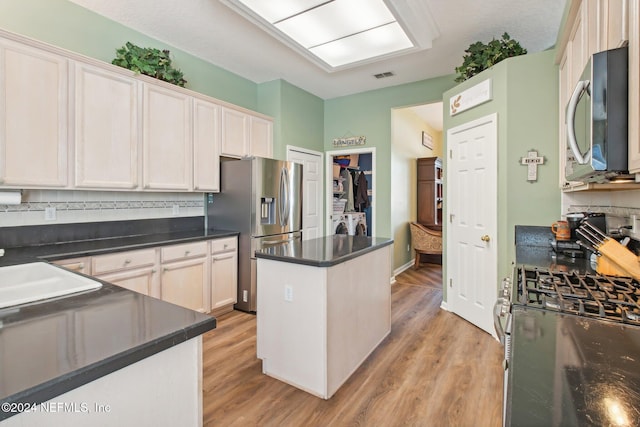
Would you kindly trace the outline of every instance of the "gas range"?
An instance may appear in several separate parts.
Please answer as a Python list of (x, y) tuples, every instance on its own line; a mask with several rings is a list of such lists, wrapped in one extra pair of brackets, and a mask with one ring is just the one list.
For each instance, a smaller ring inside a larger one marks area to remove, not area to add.
[(559, 272), (542, 268), (521, 266), (517, 268), (517, 278), (513, 288), (511, 302), (516, 305), (573, 315), (589, 317), (632, 325), (640, 326), (640, 283), (634, 279), (593, 274), (582, 274), (575, 272)]

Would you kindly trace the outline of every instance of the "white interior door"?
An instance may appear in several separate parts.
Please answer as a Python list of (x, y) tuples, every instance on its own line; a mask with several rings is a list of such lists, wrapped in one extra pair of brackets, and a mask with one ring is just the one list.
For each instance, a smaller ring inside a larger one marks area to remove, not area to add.
[(449, 154), (447, 173), (448, 230), (447, 235), (447, 271), (449, 288), (447, 294), (447, 303), (452, 311), (482, 329), (493, 334), (492, 308), (497, 296), (497, 115), (495, 114), (447, 130), (447, 143)]
[(322, 185), (323, 181), (322, 172), (322, 154), (320, 153), (295, 147), (287, 147), (287, 160), (299, 163), (303, 165), (303, 201), (302, 234), (303, 240), (311, 239), (323, 236), (322, 208), (323, 204), (323, 189)]

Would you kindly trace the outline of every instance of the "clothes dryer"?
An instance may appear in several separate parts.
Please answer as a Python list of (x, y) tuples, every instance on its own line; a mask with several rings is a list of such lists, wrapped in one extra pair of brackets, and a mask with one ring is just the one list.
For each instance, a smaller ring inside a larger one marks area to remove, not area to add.
[(341, 214), (333, 214), (332, 219), (332, 230), (333, 234), (348, 234), (349, 229), (348, 228), (347, 219), (346, 221), (345, 215)]
[(366, 214), (363, 212), (353, 212), (344, 214), (345, 219), (349, 235), (356, 236), (362, 235), (366, 237), (367, 233)]

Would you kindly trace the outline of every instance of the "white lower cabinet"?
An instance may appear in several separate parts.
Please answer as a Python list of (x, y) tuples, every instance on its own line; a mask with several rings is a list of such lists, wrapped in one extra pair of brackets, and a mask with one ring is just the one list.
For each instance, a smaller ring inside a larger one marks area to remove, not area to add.
[(110, 254), (61, 260), (53, 262), (70, 270), (83, 273), (136, 292), (153, 297), (200, 312), (214, 311), (219, 314), (233, 310), (233, 306), (237, 301), (237, 237), (223, 238), (114, 253)]
[(150, 296), (159, 296), (157, 290), (157, 258), (155, 249), (145, 249), (141, 250), (129, 251), (92, 257), (91, 262), (91, 274), (95, 277), (110, 283)]
[(206, 257), (198, 257), (198, 258), (172, 262), (168, 263), (163, 263), (161, 275), (161, 299), (199, 312), (207, 312), (208, 310), (205, 304), (205, 294), (207, 283), (207, 266)]
[(211, 310), (219, 314), (233, 310), (233, 306), (237, 301), (237, 275), (238, 269), (237, 246), (237, 238), (231, 238), (215, 240), (210, 242), (211, 248)]
[(201, 312), (206, 312), (210, 311), (208, 302), (209, 288), (209, 275), (207, 259), (208, 255), (208, 243), (204, 241), (160, 247), (161, 258), (160, 299)]

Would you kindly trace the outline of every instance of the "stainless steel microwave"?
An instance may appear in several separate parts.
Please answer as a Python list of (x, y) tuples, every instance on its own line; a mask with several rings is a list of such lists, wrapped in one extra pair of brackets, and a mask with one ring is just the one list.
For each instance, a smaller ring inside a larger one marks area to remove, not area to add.
[(592, 55), (571, 97), (566, 110), (567, 148), (565, 175), (569, 181), (596, 182), (604, 182), (629, 178), (628, 169), (628, 46), (596, 53)]

